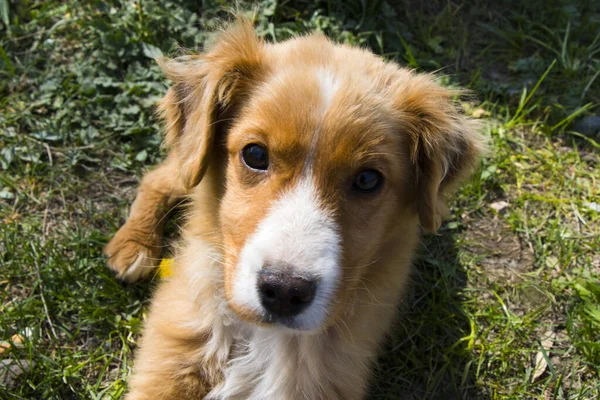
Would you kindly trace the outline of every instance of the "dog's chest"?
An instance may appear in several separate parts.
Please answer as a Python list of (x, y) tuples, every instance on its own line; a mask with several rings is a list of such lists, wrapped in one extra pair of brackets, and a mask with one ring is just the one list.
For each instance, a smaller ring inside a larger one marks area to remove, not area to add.
[(231, 349), (231, 357), (223, 371), (224, 381), (210, 392), (207, 398), (217, 400), (276, 400), (318, 399), (323, 397), (323, 386), (327, 386), (326, 371), (328, 355), (324, 353), (331, 344), (318, 335), (294, 335), (257, 328), (248, 331), (237, 337)]

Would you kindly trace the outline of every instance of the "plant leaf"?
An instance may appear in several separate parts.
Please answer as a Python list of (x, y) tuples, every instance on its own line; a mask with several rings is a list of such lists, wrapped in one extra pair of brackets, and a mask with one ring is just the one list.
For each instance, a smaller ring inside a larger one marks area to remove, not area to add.
[(147, 43), (142, 43), (143, 54), (147, 57), (153, 59), (158, 58), (163, 56), (163, 53), (160, 48), (157, 47)]

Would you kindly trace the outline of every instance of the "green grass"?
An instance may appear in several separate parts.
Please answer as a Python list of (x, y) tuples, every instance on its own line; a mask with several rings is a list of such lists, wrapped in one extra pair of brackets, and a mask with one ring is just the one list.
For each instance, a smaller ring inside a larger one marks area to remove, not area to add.
[[(480, 169), (452, 200), (451, 214), (438, 236), (425, 237), (417, 261), (410, 294), (401, 307), (401, 316), (380, 358), (370, 393), (371, 399), (596, 399), (600, 394), (600, 137), (575, 131), (579, 120), (598, 111), (600, 100), (600, 4), (596, 1), (430, 1), (269, 1), (258, 2), (257, 31), (269, 40), (281, 40), (303, 31), (321, 30), (338, 41), (370, 47), (381, 55), (422, 71), (438, 70), (446, 84), (466, 86), (476, 95), (464, 105), (466, 112), (482, 119), (491, 148)], [(0, 372), (0, 399), (119, 398), (124, 392), (135, 346), (154, 282), (123, 287), (106, 268), (100, 250), (125, 217), (141, 173), (164, 156), (159, 149), (160, 135), (151, 107), (168, 86), (151, 58), (159, 54), (177, 54), (179, 47), (199, 49), (226, 15), (226, 2), (204, 1), (201, 7), (192, 1), (0, 0), (0, 287), (0, 342), (19, 334), (25, 341), (0, 355), (0, 361), (18, 372), (10, 379)]]

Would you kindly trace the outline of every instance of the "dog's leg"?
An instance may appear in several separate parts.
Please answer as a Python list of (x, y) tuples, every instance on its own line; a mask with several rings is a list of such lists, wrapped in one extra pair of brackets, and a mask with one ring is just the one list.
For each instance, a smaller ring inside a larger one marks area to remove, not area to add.
[[(211, 388), (222, 379), (221, 372), (228, 359), (231, 340), (225, 329), (217, 328), (221, 322), (217, 312), (220, 303), (212, 279), (201, 279), (196, 282), (188, 275), (181, 273), (161, 281), (150, 308), (143, 335), (136, 350), (133, 373), (128, 382), (129, 390), (125, 400), (140, 400), (153, 399), (176, 400), (204, 399)], [(209, 259), (205, 265), (209, 268), (213, 265)]]
[(176, 161), (173, 156), (169, 156), (163, 163), (143, 177), (136, 199), (132, 205), (129, 218), (104, 249), (104, 253), (108, 256), (108, 266), (116, 272), (119, 278), (133, 282), (148, 275), (159, 262), (163, 240), (163, 229), (166, 215), (186, 193), (185, 189), (179, 178)]
[(129, 390), (126, 396), (126, 400), (145, 400), (150, 399), (181, 400), (204, 399), (209, 389), (209, 384), (202, 370), (203, 360), (199, 353), (203, 338), (196, 338), (192, 336), (188, 338), (176, 338), (153, 329), (147, 329), (144, 333), (141, 344), (137, 351), (134, 367), (134, 372), (128, 383)]

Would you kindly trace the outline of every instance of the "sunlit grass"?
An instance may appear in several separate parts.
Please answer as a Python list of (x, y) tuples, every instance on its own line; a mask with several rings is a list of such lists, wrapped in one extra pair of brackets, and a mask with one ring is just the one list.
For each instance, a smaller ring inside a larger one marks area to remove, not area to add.
[[(475, 95), (463, 103), (465, 112), (481, 119), (490, 150), (476, 174), (451, 200), (451, 214), (438, 235), (425, 237), (417, 259), (409, 296), (401, 306), (399, 319), (377, 365), (370, 393), (371, 399), (591, 399), (600, 397), (600, 170), (599, 137), (575, 131), (576, 122), (596, 112), (600, 96), (600, 3), (590, 1), (468, 2), (463, 3), (398, 1), (296, 2), (261, 1), (257, 7), (256, 30), (268, 40), (282, 40), (294, 34), (320, 29), (337, 41), (370, 47), (388, 58), (421, 71), (437, 70), (445, 84), (467, 86)], [(151, 58), (157, 53), (176, 54), (180, 46), (194, 50), (203, 44), (226, 15), (220, 1), (205, 2), (201, 11), (194, 1), (0, 1), (0, 298), (0, 341), (7, 349), (0, 356), (1, 362), (16, 365), (15, 377), (0, 371), (0, 398), (26, 399), (119, 398), (124, 392), (133, 354), (154, 282), (123, 287), (106, 268), (100, 250), (124, 219), (142, 171), (162, 158), (159, 131), (151, 107), (168, 86)]]

